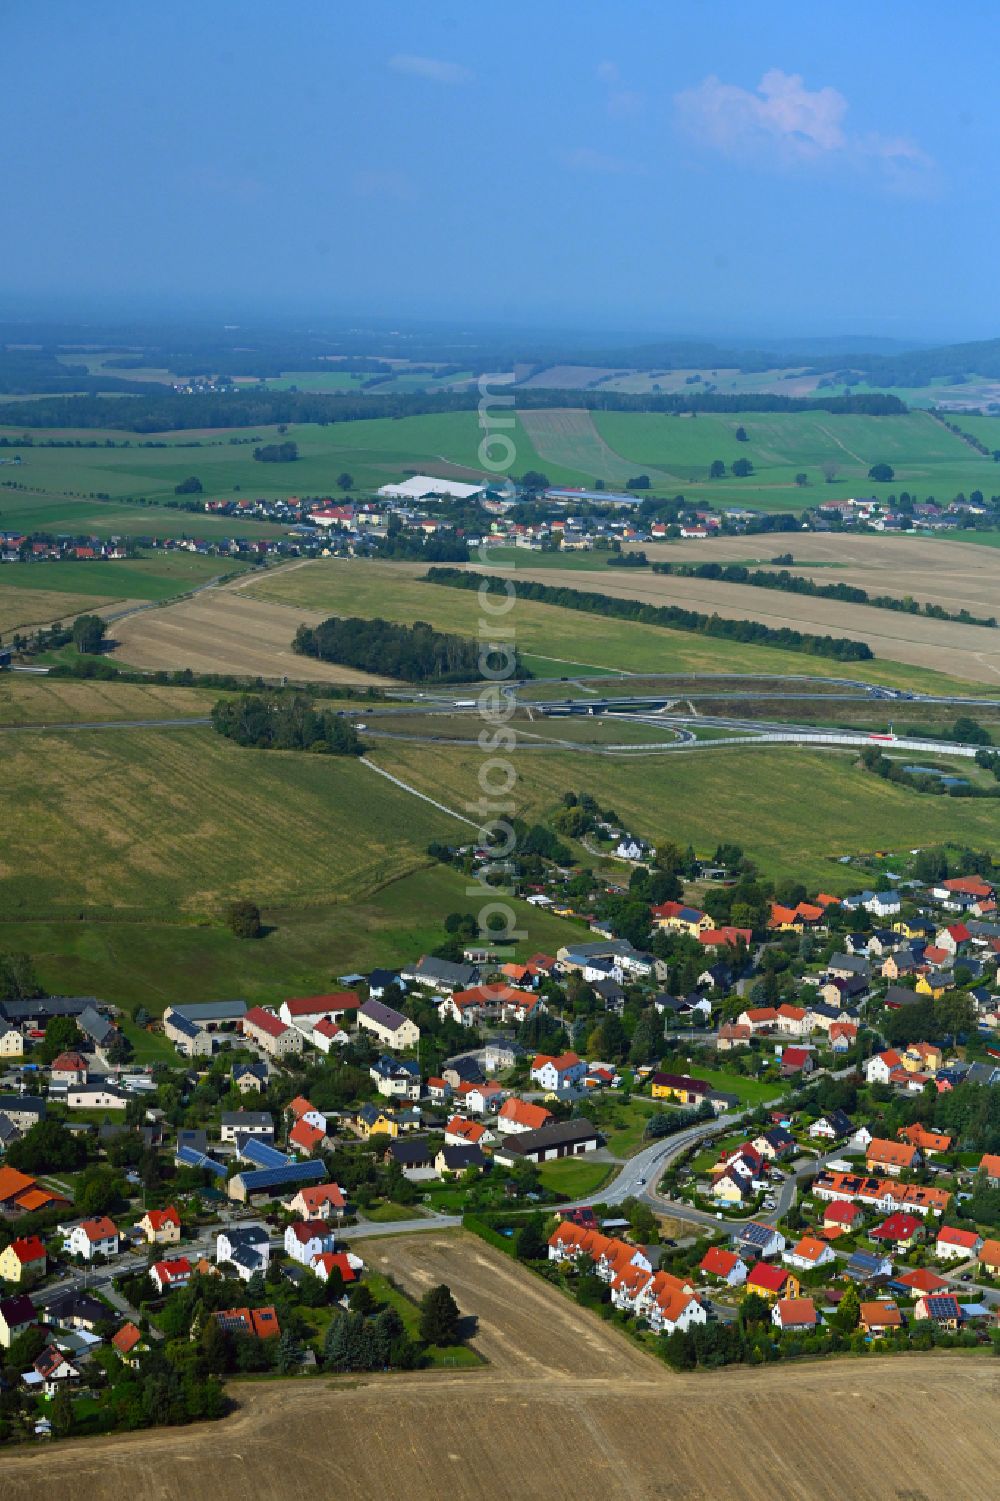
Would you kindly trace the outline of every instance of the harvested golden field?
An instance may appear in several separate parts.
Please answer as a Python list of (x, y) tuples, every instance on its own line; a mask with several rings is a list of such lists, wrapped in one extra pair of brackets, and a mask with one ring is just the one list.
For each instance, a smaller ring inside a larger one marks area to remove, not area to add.
[[(604, 567), (601, 571), (579, 571), (557, 578), (569, 588), (662, 605), (674, 604), (727, 618), (751, 619), (772, 627), (835, 635), (866, 642), (878, 658), (925, 668), (993, 686), (1000, 684), (1000, 629), (966, 625), (866, 606), (703, 579), (654, 574), (641, 569), (623, 570)], [(864, 588), (918, 594), (907, 569), (907, 587), (891, 588), (882, 573), (867, 574)], [(551, 569), (518, 569), (518, 577), (551, 586), (557, 582)], [(679, 554), (672, 552), (670, 561), (707, 561), (709, 555)], [(841, 579), (840, 571), (821, 570), (821, 582)], [(842, 672), (852, 671), (855, 664), (840, 664)], [(1000, 598), (994, 607), (1000, 619)]]
[(12, 585), (0, 589), (0, 638), (4, 639), (16, 630), (27, 632), (57, 622), (67, 623), (80, 613), (102, 613), (111, 606), (123, 607), (129, 602), (119, 597), (19, 587)]
[(274, 680), (284, 676), (300, 681), (377, 684), (390, 681), (345, 667), (295, 655), (290, 646), (299, 624), (315, 625), (327, 617), (324, 613), (252, 598), (241, 580), (234, 584), (204, 590), (194, 597), (158, 609), (141, 611), (115, 624), (112, 633), (117, 644), (116, 659), (136, 667), (167, 670), (189, 668), (196, 672), (245, 674)]
[[(556, 675), (585, 667), (607, 672), (652, 673), (730, 673), (842, 675), (924, 691), (967, 692), (975, 688), (959, 665), (958, 676), (949, 676), (884, 660), (849, 664), (781, 649), (712, 638), (703, 635), (595, 615), (519, 597), (511, 618), (519, 650), (533, 659), (530, 665), (541, 675)], [(247, 578), (242, 587), (256, 599), (298, 608), (301, 619), (309, 619), (309, 611), (384, 618), (405, 624), (421, 618), (441, 630), (476, 636), (480, 612), (476, 593), (426, 583), (426, 564), (361, 560), (321, 559)], [(529, 553), (517, 561), (516, 577), (537, 577), (551, 586), (602, 588), (622, 571), (604, 568), (600, 575), (590, 569), (532, 568)], [(775, 596), (745, 588), (741, 593), (773, 602)], [(737, 612), (746, 618), (754, 598)], [(982, 631), (986, 643), (1000, 634)], [(895, 624), (896, 616), (872, 611)], [(630, 571), (625, 587), (636, 581)], [(688, 556), (673, 550), (672, 558)]]
[(985, 1357), (930, 1356), (734, 1370), (678, 1377), (497, 1253), (464, 1237), (425, 1236), (369, 1242), (370, 1255), (417, 1293), (429, 1280), (449, 1282), (463, 1311), (479, 1317), (477, 1344), (493, 1363), (461, 1374), (437, 1373), (235, 1385), (238, 1412), (220, 1424), (55, 1445), (0, 1458), (3, 1501), (44, 1501), (68, 1487), (92, 1501), (119, 1501), (124, 1492), (169, 1501), (287, 1501), (302, 1495), (363, 1501), (481, 1501), (485, 1494), (503, 1501), (577, 1501), (582, 1489), (613, 1501), (756, 1501), (762, 1491), (783, 1501), (899, 1501), (985, 1501), (995, 1495), (998, 1452), (993, 1421), (1000, 1373)]
[(117, 682), (97, 679), (77, 680), (5, 674), (0, 680), (0, 725), (41, 725), (86, 722), (182, 718), (207, 715), (219, 694), (212, 690)]
[(822, 584), (845, 582), (865, 589), (871, 594), (909, 595), (922, 603), (929, 602), (955, 612), (965, 607), (973, 615), (1000, 617), (1000, 549), (945, 538), (838, 534), (782, 533), (769, 536), (722, 537), (672, 544), (645, 545), (643, 549), (652, 560), (683, 563), (728, 562), (755, 563), (766, 566), (775, 555), (790, 554), (794, 562), (783, 565)]

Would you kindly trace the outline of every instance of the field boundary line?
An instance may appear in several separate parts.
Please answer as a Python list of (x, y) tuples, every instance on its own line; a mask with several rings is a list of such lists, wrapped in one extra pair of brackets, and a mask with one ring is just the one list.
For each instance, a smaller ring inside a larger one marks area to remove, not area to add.
[(394, 784), (401, 789), (427, 803), (439, 810), (473, 828), (478, 830), (479, 824), (424, 793), (380, 767), (363, 755), (360, 759), (360, 764), (366, 767)]

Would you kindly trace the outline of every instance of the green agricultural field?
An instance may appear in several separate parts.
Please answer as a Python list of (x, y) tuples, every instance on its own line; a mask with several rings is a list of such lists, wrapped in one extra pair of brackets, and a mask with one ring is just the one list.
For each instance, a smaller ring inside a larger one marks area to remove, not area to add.
[[(382, 965), (399, 965), (437, 947), (443, 939), (443, 919), (449, 912), (471, 910), (465, 877), (445, 866), (430, 866), (393, 880), (368, 896), (356, 895), (322, 905), (264, 907), (265, 937), (251, 942), (235, 939), (219, 920), (171, 915), (131, 919), (127, 914), (79, 914), (61, 919), (0, 921), (0, 947), (32, 953), (43, 984), (53, 993), (94, 994), (130, 1008), (140, 1005), (157, 1014), (167, 1005), (200, 996), (239, 995), (249, 1003), (278, 1004), (289, 995), (320, 993), (335, 987), (338, 975)], [(549, 952), (580, 938), (582, 927), (516, 901), (519, 925), (528, 935), (515, 946), (519, 958), (538, 951)]]
[[(483, 433), (475, 410), (395, 419), (388, 418), (290, 426), (281, 434), (276, 427), (155, 435), (156, 448), (143, 447), (135, 434), (95, 432), (86, 436), (95, 447), (43, 448), (42, 439), (71, 437), (71, 433), (47, 430), (35, 436), (38, 446), (22, 448), (16, 483), (46, 497), (48, 507), (67, 497), (87, 504), (89, 512), (101, 512), (93, 497), (101, 492), (116, 500), (141, 497), (163, 501), (173, 499), (176, 484), (193, 473), (201, 479), (206, 498), (335, 494), (338, 474), (349, 470), (359, 489), (371, 489), (417, 471), (479, 477), (485, 474), (478, 452)], [(265, 464), (252, 459), (254, 446), (287, 439), (298, 443), (299, 460), (286, 464)], [(541, 462), (520, 424), (514, 434), (518, 471), (539, 467)], [(0, 523), (13, 526), (26, 490), (18, 489), (6, 496), (0, 489)], [(207, 534), (199, 516), (182, 512), (193, 533)], [(130, 442), (128, 447), (104, 447), (105, 438)], [(20, 433), (7, 427), (0, 434), (16, 439)], [(582, 483), (585, 476), (569, 474), (569, 480)], [(153, 530), (153, 520), (143, 523), (143, 530)], [(234, 522), (221, 518), (231, 532)]]
[(55, 493), (42, 489), (26, 489), (10, 492), (0, 489), (0, 525), (5, 530), (95, 536), (102, 539), (121, 536), (159, 538), (209, 540), (232, 537), (235, 533), (260, 537), (275, 537), (287, 534), (287, 527), (251, 518), (244, 522), (235, 518), (182, 509), (173, 502), (172, 487), (162, 500), (145, 502), (122, 497), (103, 502), (92, 495)]
[(5, 818), (0, 907), (7, 915), (61, 915), (80, 909), (149, 914), (216, 912), (229, 899), (250, 895), (262, 904), (319, 903), (362, 897), (425, 863), (427, 842), (461, 832), (465, 826), (398, 790), (352, 759), (241, 749), (206, 729), (19, 732), (4, 742)]
[[(733, 747), (711, 751), (649, 756), (597, 757), (557, 751), (516, 753), (517, 782), (511, 798), (519, 816), (529, 820), (552, 814), (567, 789), (591, 792), (603, 806), (613, 807), (633, 832), (656, 841), (668, 840), (709, 852), (724, 838), (740, 844), (769, 876), (798, 878), (813, 887), (843, 893), (857, 885), (856, 874), (839, 862), (840, 856), (878, 849), (903, 849), (955, 839), (986, 850), (996, 845), (997, 804), (923, 794), (888, 783), (862, 770), (848, 753), (780, 747)], [(380, 742), (370, 758), (428, 794), (445, 801), (472, 796), (481, 759), (473, 748)]]
[[(929, 670), (883, 661), (840, 663), (833, 660), (768, 647), (749, 645), (594, 615), (520, 598), (503, 623), (514, 629), (517, 645), (533, 668), (546, 676), (572, 676), (583, 669), (645, 673), (789, 673), (828, 677), (849, 677), (916, 690), (969, 691), (970, 685)], [(382, 617), (403, 624), (422, 619), (439, 629), (467, 635), (478, 634), (477, 593), (424, 582), (422, 566), (322, 558), (298, 568), (260, 577), (246, 588), (251, 596), (333, 613)], [(526, 566), (531, 567), (533, 554), (526, 554)]]
[(170, 599), (222, 575), (243, 573), (247, 565), (224, 558), (203, 556), (185, 551), (149, 552), (136, 559), (49, 562), (14, 565), (0, 569), (0, 600), (8, 587), (18, 591), (33, 589), (83, 596), (140, 599), (154, 601)]
[[(859, 494), (886, 495), (905, 490), (946, 500), (961, 490), (996, 488), (994, 466), (926, 412), (877, 417), (817, 412), (699, 414), (695, 417), (641, 413), (595, 412), (592, 422), (609, 448), (655, 480), (654, 470), (693, 498), (710, 498), (714, 503), (797, 510), (827, 499)], [(707, 471), (716, 457), (730, 467), (734, 460), (747, 457), (754, 465), (753, 476), (711, 483)], [(887, 462), (896, 470), (893, 483), (881, 485), (867, 479), (868, 469), (877, 462)], [(836, 481), (827, 484), (822, 471), (824, 462), (837, 465)], [(735, 438), (736, 427), (744, 426), (750, 441), (740, 442)], [(804, 471), (808, 485), (799, 489), (794, 476)]]
[(91, 679), (82, 681), (63, 678), (2, 674), (0, 678), (0, 726), (59, 724), (103, 721), (161, 719), (207, 715), (220, 694), (216, 690), (129, 683)]

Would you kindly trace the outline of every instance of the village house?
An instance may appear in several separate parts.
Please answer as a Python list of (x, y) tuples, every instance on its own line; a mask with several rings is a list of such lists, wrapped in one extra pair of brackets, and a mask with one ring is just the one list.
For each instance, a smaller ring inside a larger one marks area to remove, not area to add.
[(22, 1293), (0, 1299), (0, 1347), (9, 1349), (13, 1341), (37, 1323), (36, 1310), (30, 1298)]
[(587, 1064), (572, 1051), (556, 1056), (539, 1054), (533, 1059), (530, 1070), (530, 1077), (542, 1088), (549, 1091), (555, 1091), (573, 1084), (582, 1079), (587, 1071)]
[(446, 1124), (444, 1132), (444, 1141), (446, 1145), (469, 1145), (482, 1146), (495, 1140), (495, 1133), (482, 1123), (460, 1116), (454, 1116)]
[(162, 1210), (148, 1210), (138, 1222), (138, 1228), (142, 1230), (148, 1244), (173, 1244), (180, 1241), (181, 1233), (181, 1221), (177, 1209), (172, 1205)]
[(302, 1187), (284, 1207), (291, 1213), (304, 1220), (317, 1219), (328, 1219), (331, 1212), (339, 1219), (343, 1217), (346, 1206), (346, 1198), (341, 1188), (335, 1182)]
[(875, 1300), (862, 1302), (860, 1306), (859, 1326), (863, 1332), (873, 1337), (881, 1337), (894, 1332), (903, 1326), (902, 1312), (893, 1300)]
[(978, 1263), (983, 1272), (993, 1278), (1000, 1278), (1000, 1240), (993, 1238), (985, 1239), (978, 1253)]
[(302, 1031), (282, 1021), (273, 1011), (257, 1006), (248, 1011), (242, 1020), (242, 1029), (245, 1035), (271, 1057), (280, 1058), (302, 1052), (304, 1045)]
[(54, 1084), (64, 1084), (68, 1086), (82, 1086), (87, 1083), (88, 1073), (88, 1063), (84, 1055), (75, 1051), (66, 1051), (59, 1054), (53, 1061), (50, 1067), (50, 1081)]
[(962, 1261), (977, 1257), (983, 1245), (983, 1238), (975, 1229), (969, 1230), (958, 1227), (942, 1226), (938, 1231), (935, 1249), (937, 1259)]
[(5, 1281), (16, 1284), (23, 1281), (36, 1280), (45, 1274), (47, 1263), (46, 1250), (43, 1242), (37, 1234), (24, 1237), (15, 1238), (0, 1254), (0, 1277)]
[(139, 1364), (139, 1357), (148, 1350), (148, 1345), (137, 1325), (128, 1320), (112, 1337), (111, 1343), (123, 1364), (136, 1369)]
[(229, 1263), (240, 1280), (248, 1281), (257, 1271), (266, 1272), (270, 1258), (270, 1243), (267, 1230), (261, 1225), (240, 1225), (231, 1226), (216, 1235), (216, 1261), (220, 1266)]
[(740, 1286), (746, 1279), (749, 1269), (746, 1262), (737, 1254), (720, 1246), (714, 1246), (708, 1250), (699, 1265), (699, 1269), (707, 1276), (717, 1278), (730, 1287)]
[(805, 1235), (791, 1248), (782, 1254), (782, 1260), (785, 1265), (804, 1271), (832, 1264), (836, 1261), (836, 1255), (828, 1243), (810, 1235)]
[(359, 1027), (377, 1038), (382, 1045), (397, 1051), (403, 1051), (417, 1046), (421, 1033), (414, 1022), (401, 1013), (379, 1001), (370, 999), (361, 1006), (357, 1013)]
[(866, 1168), (869, 1173), (884, 1173), (892, 1177), (897, 1177), (905, 1170), (909, 1170), (918, 1165), (921, 1159), (917, 1148), (903, 1142), (895, 1142), (887, 1139), (873, 1138), (866, 1149)]
[(287, 998), (279, 1009), (278, 1015), (286, 1025), (295, 1026), (305, 1034), (308, 1040), (312, 1041), (312, 1034), (318, 1024), (325, 1019), (337, 1024), (348, 1021), (355, 1016), (362, 1003), (356, 992), (344, 991), (308, 997)]
[(535, 1130), (548, 1123), (552, 1119), (551, 1112), (542, 1106), (510, 1096), (503, 1104), (498, 1113), (496, 1123), (497, 1129), (501, 1134), (514, 1133)]
[(917, 1148), (922, 1157), (926, 1160), (951, 1150), (952, 1137), (946, 1134), (928, 1130), (919, 1123), (900, 1128), (898, 1135), (901, 1140)]
[(284, 1252), (294, 1261), (304, 1266), (310, 1267), (314, 1259), (322, 1254), (334, 1252), (336, 1248), (334, 1232), (324, 1219), (296, 1221), (286, 1227), (284, 1238)]
[(379, 1093), (389, 1098), (401, 1098), (416, 1101), (421, 1095), (421, 1078), (419, 1064), (414, 1061), (400, 1060), (383, 1055), (370, 1066), (369, 1073)]
[(791, 1273), (778, 1266), (765, 1261), (760, 1261), (749, 1271), (745, 1285), (748, 1292), (754, 1292), (768, 1301), (772, 1301), (782, 1297), (797, 1297), (800, 1290), (800, 1283)]
[(252, 1136), (267, 1142), (273, 1141), (274, 1133), (274, 1122), (272, 1116), (267, 1111), (250, 1111), (242, 1110), (231, 1112), (222, 1112), (220, 1120), (220, 1134), (222, 1142), (235, 1143), (238, 1136), (245, 1137)]
[(596, 1150), (601, 1144), (600, 1132), (586, 1119), (575, 1119), (570, 1121), (550, 1123), (536, 1130), (520, 1133), (507, 1134), (493, 1149), (494, 1160), (503, 1166), (511, 1167), (524, 1160), (537, 1163), (585, 1153)]
[(267, 1064), (260, 1060), (249, 1063), (235, 1064), (232, 1071), (232, 1080), (241, 1095), (252, 1092), (260, 1094), (266, 1087), (268, 1077)]
[(63, 1242), (63, 1250), (70, 1255), (78, 1255), (89, 1261), (98, 1256), (113, 1257), (117, 1255), (119, 1247), (119, 1233), (111, 1219), (105, 1216), (101, 1216), (82, 1221), (71, 1229), (65, 1236)]
[(816, 1329), (817, 1317), (813, 1299), (797, 1297), (780, 1298), (772, 1310), (772, 1322), (783, 1332), (811, 1333)]
[(926, 1228), (921, 1217), (911, 1212), (896, 1211), (881, 1224), (870, 1231), (870, 1239), (891, 1249), (898, 1254), (905, 1252), (924, 1239)]
[(274, 1306), (266, 1306), (256, 1309), (243, 1307), (215, 1312), (212, 1316), (225, 1334), (262, 1339), (277, 1338), (281, 1333), (279, 1321)]
[(80, 1369), (56, 1345), (52, 1344), (45, 1347), (35, 1360), (31, 1371), (23, 1378), (30, 1389), (42, 1391), (46, 1397), (52, 1397), (62, 1388), (69, 1386), (80, 1378)]
[(149, 1275), (161, 1295), (187, 1285), (192, 1275), (191, 1265), (186, 1256), (155, 1262), (149, 1269)]

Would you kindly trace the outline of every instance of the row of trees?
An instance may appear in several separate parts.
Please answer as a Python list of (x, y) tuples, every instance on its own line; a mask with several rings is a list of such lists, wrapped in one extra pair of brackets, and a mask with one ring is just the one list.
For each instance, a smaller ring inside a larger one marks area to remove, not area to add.
[(657, 562), (652, 564), (652, 572), (685, 577), (695, 577), (871, 606), (914, 614), (925, 614), (934, 618), (993, 627), (997, 625), (996, 617), (975, 617), (963, 608), (956, 614), (936, 604), (919, 602), (910, 596), (871, 595), (863, 588), (840, 582), (822, 584), (806, 576), (793, 574), (787, 570), (752, 569), (745, 565), (710, 562), (700, 564)]
[[(754, 621), (723, 618), (675, 606), (656, 606), (639, 601), (524, 580), (518, 582), (519, 596), (570, 609), (724, 639), (769, 646), (842, 661), (870, 660), (875, 656), (866, 642), (831, 636), (820, 636), (787, 628), (771, 628)], [(491, 592), (501, 592), (504, 581), (487, 575), (445, 567), (435, 567), (428, 570), (427, 581), (456, 588), (476, 590), (482, 586)]]

